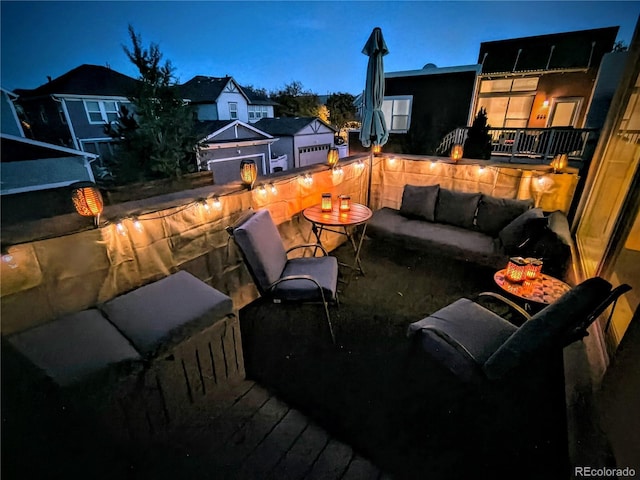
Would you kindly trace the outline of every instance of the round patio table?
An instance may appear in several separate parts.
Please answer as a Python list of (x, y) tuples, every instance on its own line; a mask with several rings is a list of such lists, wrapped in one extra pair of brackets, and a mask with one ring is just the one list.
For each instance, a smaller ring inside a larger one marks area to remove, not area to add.
[[(321, 235), (323, 231), (327, 231), (340, 234), (345, 235), (353, 247), (355, 259), (353, 265), (345, 265), (356, 271), (357, 270), (363, 275), (365, 274), (360, 261), (360, 253), (363, 241), (366, 231), (367, 221), (372, 217), (372, 211), (367, 206), (357, 203), (351, 203), (349, 211), (339, 210), (338, 205), (334, 205), (331, 211), (327, 212), (323, 211), (320, 204), (309, 207), (303, 211), (303, 215), (312, 225), (312, 230), (319, 244), (321, 244)], [(355, 232), (355, 227), (363, 225), (358, 241), (356, 243)]]

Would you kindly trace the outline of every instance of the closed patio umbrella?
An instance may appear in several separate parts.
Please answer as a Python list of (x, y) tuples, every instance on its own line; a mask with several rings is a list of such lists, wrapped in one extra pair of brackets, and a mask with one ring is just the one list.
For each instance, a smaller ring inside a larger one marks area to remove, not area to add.
[(364, 148), (376, 145), (382, 146), (388, 141), (388, 133), (382, 109), (384, 94), (384, 77), (383, 56), (389, 53), (380, 28), (375, 27), (361, 52), (369, 57), (363, 100), (364, 104), (362, 124), (359, 138)]
[[(383, 146), (387, 141), (389, 136), (382, 109), (384, 94), (384, 75), (383, 56), (389, 53), (380, 28), (375, 27), (361, 52), (369, 57), (366, 78), (365, 89), (363, 95), (363, 116), (359, 139), (364, 147)], [(369, 177), (367, 196), (367, 205), (370, 205), (373, 158), (373, 150), (370, 154)]]

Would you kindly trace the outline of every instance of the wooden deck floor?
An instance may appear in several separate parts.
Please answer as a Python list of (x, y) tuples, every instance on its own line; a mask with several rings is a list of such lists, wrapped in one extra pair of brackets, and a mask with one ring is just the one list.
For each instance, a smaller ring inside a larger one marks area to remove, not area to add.
[(136, 467), (142, 478), (173, 477), (173, 472), (184, 478), (247, 479), (269, 479), (288, 480), (301, 479), (338, 480), (380, 480), (389, 478), (370, 462), (358, 454), (349, 446), (333, 438), (324, 430), (300, 412), (290, 407), (253, 381), (245, 380), (216, 395), (216, 399), (198, 412), (194, 412), (187, 421), (170, 429), (161, 444), (162, 455), (158, 455), (158, 444), (150, 450), (147, 461)]

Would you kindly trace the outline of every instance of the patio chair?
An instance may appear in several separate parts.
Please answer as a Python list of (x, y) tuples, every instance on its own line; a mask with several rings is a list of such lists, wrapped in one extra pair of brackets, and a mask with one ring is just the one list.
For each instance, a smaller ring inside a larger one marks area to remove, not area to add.
[[(280, 234), (268, 210), (260, 210), (241, 220), (236, 226), (226, 228), (240, 250), (246, 265), (261, 295), (270, 299), (275, 303), (290, 302), (323, 303), (327, 322), (332, 340), (335, 345), (335, 339), (328, 306), (329, 303), (337, 304), (338, 263), (336, 258), (329, 255), (321, 244), (301, 244), (285, 250)], [(312, 257), (288, 258), (288, 254), (295, 249), (315, 247), (324, 253), (321, 257)]]
[(552, 357), (556, 358), (565, 346), (583, 338), (592, 322), (611, 305), (615, 306), (617, 299), (631, 288), (624, 284), (612, 290), (610, 283), (596, 276), (585, 281), (568, 292), (555, 302), (540, 311), (532, 317), (514, 303), (498, 294), (485, 293), (508, 304), (527, 319), (521, 327), (517, 327), (493, 312), (467, 298), (462, 298), (421, 320), (410, 325), (407, 334), (415, 343), (414, 348), (425, 353), (446, 367), (462, 380), (473, 382), (486, 380), (497, 381), (514, 377), (521, 367), (530, 367)]

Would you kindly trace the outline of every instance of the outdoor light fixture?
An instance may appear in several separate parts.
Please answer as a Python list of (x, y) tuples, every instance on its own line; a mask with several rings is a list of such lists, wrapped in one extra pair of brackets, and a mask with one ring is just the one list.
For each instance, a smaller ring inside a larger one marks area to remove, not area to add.
[(222, 207), (221, 202), (219, 197), (215, 196), (213, 198), (213, 206), (218, 210), (220, 210)]
[(507, 280), (514, 283), (521, 283), (526, 279), (526, 275), (525, 270), (526, 270), (527, 262), (521, 257), (510, 257), (506, 270), (506, 276)]
[(463, 157), (463, 149), (462, 145), (458, 144), (457, 144), (453, 146), (451, 150), (450, 157), (455, 163)]
[(526, 264), (525, 271), (525, 275), (526, 279), (531, 280), (537, 279), (540, 274), (543, 264), (542, 260), (534, 258), (525, 259)]
[(248, 159), (242, 159), (240, 166), (240, 175), (243, 183), (251, 190), (257, 178), (257, 166), (254, 160)]
[(324, 212), (331, 212), (332, 210), (332, 197), (331, 193), (323, 193), (322, 195), (321, 206), (321, 210)]
[(382, 146), (380, 145), (373, 145), (372, 150), (374, 155), (378, 155), (380, 154), (382, 150)]
[(554, 173), (562, 173), (567, 166), (568, 158), (567, 154), (557, 154), (553, 159), (550, 165)]
[(90, 182), (80, 182), (72, 185), (72, 191), (71, 195), (74, 206), (78, 214), (82, 216), (90, 216), (94, 217), (94, 223), (96, 227), (99, 225), (100, 214), (103, 212), (103, 199), (99, 189), (98, 189), (96, 185)]
[(351, 197), (348, 195), (341, 195), (339, 198), (340, 203), (339, 204), (339, 208), (341, 212), (346, 212), (350, 210), (350, 203)]
[(339, 160), (339, 153), (337, 148), (333, 147), (332, 147), (328, 149), (327, 159), (328, 165), (333, 169), (335, 168)]

